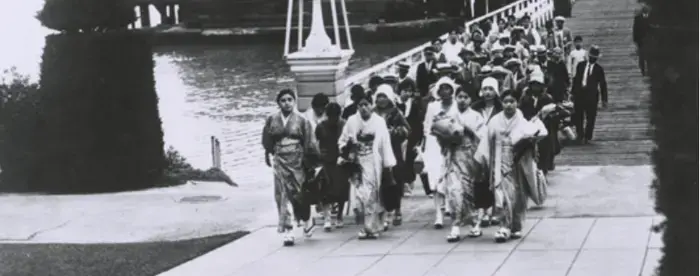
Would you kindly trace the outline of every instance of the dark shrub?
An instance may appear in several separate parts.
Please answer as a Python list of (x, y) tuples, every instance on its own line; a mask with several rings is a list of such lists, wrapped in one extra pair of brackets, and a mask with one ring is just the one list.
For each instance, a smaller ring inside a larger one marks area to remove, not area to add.
[(37, 15), (37, 19), (47, 28), (64, 32), (90, 32), (123, 29), (136, 20), (134, 8), (134, 4), (129, 4), (130, 1), (116, 0), (103, 0), (99, 1), (91, 0), (49, 0), (44, 2), (42, 10)]
[(165, 154), (166, 163), (166, 167), (161, 185), (166, 186), (170, 186), (184, 184), (188, 181), (216, 181), (225, 182), (232, 186), (238, 186), (233, 180), (221, 170), (216, 168), (211, 168), (205, 171), (193, 168), (182, 155), (173, 148), (169, 147)]
[(40, 116), (45, 124), (39, 133), (41, 141), (38, 150), (41, 156), (37, 177), (32, 183), (33, 187), (40, 186), (44, 191), (58, 193), (103, 192), (138, 189), (152, 187), (159, 181), (165, 167), (163, 137), (157, 103), (151, 47), (146, 36), (125, 32), (108, 32), (104, 33), (70, 33), (47, 36), (45, 49), (42, 57), (40, 90), (42, 97), (39, 105), (41, 112)]
[(0, 176), (0, 192), (17, 192), (32, 191), (28, 185), (30, 176), (34, 175), (33, 166), (36, 154), (35, 150), (38, 137), (35, 132), (39, 125), (37, 113), (38, 91), (39, 87), (37, 83), (31, 81), (28, 77), (17, 73), (14, 69), (3, 71), (3, 76), (0, 82), (0, 166), (2, 172)]
[(697, 1), (663, 0), (652, 0), (650, 18), (653, 28), (646, 42), (650, 54), (649, 65), (651, 80), (651, 103), (652, 123), (654, 127), (654, 137), (657, 147), (653, 155), (653, 160), (656, 178), (652, 186), (656, 193), (656, 210), (667, 218), (662, 225), (664, 246), (663, 254), (658, 271), (660, 276), (673, 276), (698, 275), (696, 255), (698, 247), (698, 209), (694, 208), (698, 205), (698, 92), (698, 30), (695, 24), (687, 19), (697, 17)]

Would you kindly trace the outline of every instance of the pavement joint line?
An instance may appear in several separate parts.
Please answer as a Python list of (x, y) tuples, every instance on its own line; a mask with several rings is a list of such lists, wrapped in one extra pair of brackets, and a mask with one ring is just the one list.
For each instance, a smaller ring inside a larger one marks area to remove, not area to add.
[[(347, 257), (349, 256), (331, 256), (329, 255), (341, 248), (348, 243), (353, 240), (356, 236), (354, 235), (350, 235), (346, 240), (341, 242), (340, 245), (335, 248), (331, 249), (328, 250), (316, 258), (310, 264), (314, 264), (318, 262), (322, 259), (329, 257)], [(351, 256), (349, 257), (354, 257), (355, 256)]]
[(646, 245), (646, 249), (644, 252), (642, 261), (638, 275), (640, 275), (641, 276), (644, 272), (644, 268), (647, 261), (647, 258), (649, 254), (651, 239), (653, 237), (655, 224), (654, 225), (654, 220), (652, 217), (652, 225), (650, 226), (650, 230), (648, 236)]
[(572, 261), (567, 270), (565, 276), (568, 276), (571, 272), (571, 271), (583, 249), (593, 229), (598, 221), (598, 218), (596, 218), (591, 225), (586, 234), (586, 235), (583, 240)]
[(460, 244), (465, 240), (466, 236), (464, 237), (460, 237), (460, 239), (456, 242), (454, 246), (447, 251), (441, 258), (426, 271), (423, 275), (424, 276), (431, 272), (431, 270), (435, 268), (445, 260), (448, 256), (454, 252), (459, 245)]
[(500, 265), (496, 268), (492, 274), (492, 276), (496, 275), (498, 272), (505, 264), (512, 255), (524, 241), (532, 232), (542, 220), (543, 219), (537, 219), (537, 220), (533, 225), (529, 231), (519, 239), (518, 240), (516, 244), (509, 252)]
[(370, 269), (375, 265), (385, 258), (386, 256), (390, 255), (390, 252), (395, 249), (402, 245), (404, 243), (409, 239), (415, 235), (426, 227), (426, 223), (419, 228), (408, 235), (399, 242), (385, 253), (380, 255), (382, 256), (380, 257), (370, 265), (358, 273), (357, 275), (360, 275), (364, 273)]

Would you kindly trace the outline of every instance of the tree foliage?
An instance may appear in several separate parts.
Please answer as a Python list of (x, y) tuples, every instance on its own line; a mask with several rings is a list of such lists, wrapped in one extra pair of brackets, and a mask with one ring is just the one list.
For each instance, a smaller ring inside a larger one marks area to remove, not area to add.
[(43, 7), (37, 15), (37, 19), (46, 27), (55, 30), (63, 32), (102, 32), (112, 30), (124, 29), (136, 20), (134, 8), (128, 1), (120, 0), (103, 0), (99, 1), (91, 0), (46, 0)]
[(40, 186), (45, 192), (64, 193), (83, 193), (141, 189), (155, 186), (160, 179), (165, 168), (163, 134), (158, 109), (153, 68), (154, 64), (150, 42), (146, 35), (127, 32), (111, 32), (107, 33), (68, 33), (47, 36), (45, 49), (42, 57), (40, 86), (41, 100), (39, 104), (40, 116), (43, 126), (37, 133), (41, 141), (35, 150), (41, 157), (42, 162), (37, 164), (37, 178), (33, 182), (34, 187)]
[(656, 194), (656, 210), (667, 218), (659, 228), (663, 231), (664, 253), (658, 268), (658, 276), (673, 276), (698, 275), (696, 255), (698, 242), (698, 170), (698, 65), (698, 27), (687, 19), (697, 17), (697, 1), (667, 0), (649, 0), (651, 7), (650, 19), (652, 23), (652, 30), (645, 43), (650, 54), (649, 61), (649, 71), (651, 78), (651, 115), (654, 128), (654, 139), (657, 146), (653, 153), (653, 160), (656, 177), (652, 187)]
[(27, 76), (19, 73), (13, 68), (4, 71), (0, 79), (0, 168), (3, 172), (0, 176), (0, 191), (24, 192), (32, 190), (28, 185), (30, 176), (34, 175), (33, 166), (37, 159), (36, 153), (33, 149), (37, 146), (36, 129), (40, 127), (37, 104), (39, 100), (39, 85)]

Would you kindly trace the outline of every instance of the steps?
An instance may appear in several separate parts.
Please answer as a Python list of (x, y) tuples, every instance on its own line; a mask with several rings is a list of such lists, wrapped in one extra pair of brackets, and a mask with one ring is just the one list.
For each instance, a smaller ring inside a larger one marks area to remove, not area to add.
[(649, 111), (649, 104), (650, 91), (637, 66), (635, 47), (632, 41), (632, 28), (634, 12), (638, 5), (636, 0), (577, 0), (573, 9), (573, 17), (566, 22), (573, 35), (581, 35), (587, 49), (592, 43), (600, 46), (602, 55), (599, 61), (605, 71), (608, 84), (609, 98), (609, 109), (599, 110), (594, 135), (594, 142), (590, 145), (565, 147), (556, 160), (556, 165), (638, 165), (649, 164), (651, 151), (654, 147), (650, 130)]

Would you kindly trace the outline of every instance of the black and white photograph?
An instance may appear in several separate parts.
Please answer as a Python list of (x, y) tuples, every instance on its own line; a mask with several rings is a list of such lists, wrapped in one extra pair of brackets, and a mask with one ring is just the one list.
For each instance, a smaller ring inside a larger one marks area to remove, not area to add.
[(8, 0), (0, 13), (0, 214), (0, 276), (624, 276), (697, 276), (700, 231), (698, 227), (699, 83), (698, 2), (682, 0), (272, 0)]

